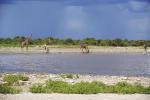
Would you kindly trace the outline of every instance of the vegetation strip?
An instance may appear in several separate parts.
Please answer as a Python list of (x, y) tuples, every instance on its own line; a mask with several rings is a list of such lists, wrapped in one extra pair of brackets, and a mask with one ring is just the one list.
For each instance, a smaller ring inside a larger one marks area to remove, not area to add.
[(136, 85), (132, 85), (125, 82), (120, 82), (115, 85), (107, 85), (101, 82), (95, 82), (97, 81), (93, 82), (89, 83), (90, 82), (82, 82), (74, 84), (70, 84), (66, 82), (60, 81), (54, 81), (50, 80), (48, 81), (44, 84), (37, 84), (33, 85), (30, 89), (30, 92), (35, 93), (58, 93), (75, 94), (89, 94), (106, 93), (116, 93), (131, 94), (135, 93), (146, 94), (150, 94), (150, 87), (144, 87), (138, 84)]
[[(139, 84), (130, 84), (126, 82), (120, 82), (113, 85), (108, 85), (98, 81), (88, 82), (70, 83), (63, 81), (58, 81), (48, 80), (48, 81), (40, 83), (32, 84), (28, 87), (26, 92), (39, 93), (57, 93), (74, 94), (89, 94), (106, 93), (114, 93), (131, 94), (137, 93), (142, 94), (150, 94), (150, 85), (149, 87), (145, 87)], [(18, 93), (23, 92), (24, 88), (26, 87), (26, 83), (25, 81), (29, 81), (29, 77), (28, 77), (24, 75), (12, 74), (14, 75), (7, 75), (3, 76), (3, 83), (1, 80), (0, 87), (0, 93), (6, 94), (7, 93), (15, 94)], [(80, 78), (79, 75), (65, 74), (60, 74), (57, 76), (63, 79), (76, 79)], [(25, 83), (25, 84), (21, 84), (24, 83)]]
[[(143, 46), (145, 42), (146, 44), (147, 42), (147, 46), (150, 46), (150, 40), (133, 40), (121, 39), (117, 38), (113, 40), (106, 40), (91, 38), (85, 38), (80, 40), (70, 39), (72, 38), (62, 39), (50, 37), (45, 38), (33, 39), (31, 45), (41, 45), (45, 44), (50, 45), (61, 45), (56, 47), (64, 47), (62, 48), (71, 47), (78, 47), (78, 44), (79, 46), (81, 42), (87, 43), (88, 45), (99, 46), (119, 46), (123, 47), (130, 46)], [(25, 37), (23, 36), (17, 36), (13, 38), (0, 38), (0, 46), (9, 47), (15, 47), (20, 46), (20, 44), (24, 39), (25, 41)], [(68, 46), (69, 45), (71, 46)]]

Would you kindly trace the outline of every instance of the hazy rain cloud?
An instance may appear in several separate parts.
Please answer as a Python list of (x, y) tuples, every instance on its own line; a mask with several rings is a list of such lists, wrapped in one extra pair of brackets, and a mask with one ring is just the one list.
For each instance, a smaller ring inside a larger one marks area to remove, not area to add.
[[(150, 4), (149, 0), (0, 0), (0, 37), (10, 37), (18, 35), (28, 35), (32, 33), (35, 38), (50, 36), (52, 32), (54, 37), (65, 38), (78, 38), (91, 37), (107, 39), (117, 38), (140, 39), (150, 39), (150, 32), (149, 27), (150, 21)], [(143, 34), (141, 35), (138, 34)]]

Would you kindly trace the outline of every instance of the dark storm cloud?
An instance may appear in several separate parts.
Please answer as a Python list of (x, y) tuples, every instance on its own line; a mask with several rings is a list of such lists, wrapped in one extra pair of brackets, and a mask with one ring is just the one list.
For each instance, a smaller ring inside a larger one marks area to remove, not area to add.
[(133, 1), (146, 2), (150, 3), (150, 0), (0, 0), (0, 4), (11, 3), (9, 4), (14, 3), (18, 1), (34, 1), (49, 2), (53, 2), (64, 3), (69, 5), (80, 6), (94, 5), (105, 4), (109, 4), (122, 3), (126, 3), (130, 1)]

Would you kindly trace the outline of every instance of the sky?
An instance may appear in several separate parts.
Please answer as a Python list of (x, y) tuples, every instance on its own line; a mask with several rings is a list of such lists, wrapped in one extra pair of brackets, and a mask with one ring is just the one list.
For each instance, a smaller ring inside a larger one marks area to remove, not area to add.
[(60, 38), (70, 38), (77, 39), (89, 37), (93, 37), (99, 39), (113, 39), (117, 38), (138, 40), (141, 39), (146, 39), (146, 40), (150, 39), (150, 0), (0, 0), (0, 37), (11, 37), (18, 36), (29, 36), (31, 33), (34, 39), (35, 38), (53, 37)]

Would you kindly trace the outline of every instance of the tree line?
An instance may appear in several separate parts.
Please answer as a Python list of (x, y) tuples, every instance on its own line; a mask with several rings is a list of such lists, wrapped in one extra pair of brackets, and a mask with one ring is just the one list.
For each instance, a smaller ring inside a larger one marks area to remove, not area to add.
[[(45, 45), (43, 44), (52, 45), (80, 45), (80, 43), (87, 43), (88, 45), (99, 46), (117, 46), (115, 47), (119, 46), (123, 47), (132, 46), (144, 46), (142, 45), (147, 44), (147, 46), (150, 46), (150, 40), (134, 40), (122, 39), (118, 38), (109, 40), (108, 39), (106, 40), (100, 39), (90, 38), (78, 39), (74, 39), (70, 38), (62, 39), (51, 37), (46, 37), (48, 38), (44, 38), (32, 39), (31, 44), (32, 45)], [(25, 37), (23, 36), (17, 36), (13, 38), (0, 38), (0, 45), (18, 46), (20, 45), (23, 40), (25, 40)]]

